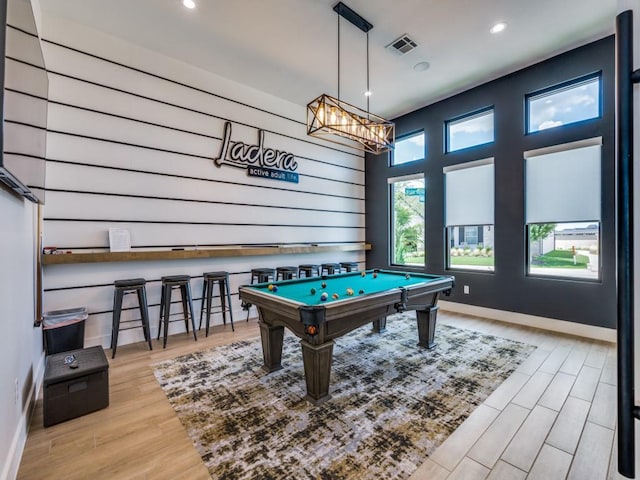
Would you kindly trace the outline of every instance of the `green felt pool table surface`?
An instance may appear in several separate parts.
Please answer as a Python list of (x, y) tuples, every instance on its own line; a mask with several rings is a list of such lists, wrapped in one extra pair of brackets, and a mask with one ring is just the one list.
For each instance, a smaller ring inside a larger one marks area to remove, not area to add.
[[(398, 288), (406, 288), (440, 280), (442, 277), (435, 275), (399, 272), (384, 270), (366, 270), (366, 271), (289, 280), (250, 285), (244, 288), (251, 288), (276, 297), (306, 305), (326, 305), (347, 299), (354, 299), (366, 295)], [(325, 301), (321, 301), (321, 295), (324, 291), (329, 295)], [(347, 289), (353, 289), (353, 295), (348, 295)], [(269, 286), (277, 286), (276, 291), (270, 290)], [(338, 298), (334, 299), (332, 294), (337, 294)], [(323, 282), (326, 283), (326, 287), (322, 287)], [(313, 288), (316, 293), (311, 293)]]

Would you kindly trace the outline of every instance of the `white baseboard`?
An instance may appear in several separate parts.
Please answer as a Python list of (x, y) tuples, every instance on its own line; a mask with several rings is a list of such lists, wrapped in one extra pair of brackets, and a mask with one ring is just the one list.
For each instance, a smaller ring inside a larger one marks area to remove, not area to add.
[(616, 330), (602, 327), (593, 326), (550, 318), (531, 315), (488, 308), (460, 303), (440, 300), (438, 304), (442, 310), (482, 317), (505, 322), (583, 337), (615, 343), (616, 341)]
[(3, 469), (0, 473), (0, 480), (14, 480), (16, 479), (26, 441), (32, 414), (41, 388), (44, 372), (44, 363), (45, 357), (43, 352), (36, 366), (33, 378), (33, 383), (28, 395), (11, 444), (6, 456)]

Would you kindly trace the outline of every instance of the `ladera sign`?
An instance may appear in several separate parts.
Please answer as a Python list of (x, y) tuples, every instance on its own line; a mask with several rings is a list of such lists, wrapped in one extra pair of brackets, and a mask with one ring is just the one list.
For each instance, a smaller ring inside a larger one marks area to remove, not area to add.
[(227, 164), (238, 166), (246, 169), (249, 176), (259, 177), (268, 179), (298, 183), (299, 175), (295, 171), (299, 166), (293, 154), (275, 149), (264, 147), (264, 130), (258, 130), (258, 145), (253, 145), (231, 141), (232, 126), (231, 122), (225, 122), (222, 142), (218, 156), (213, 159), (217, 167)]

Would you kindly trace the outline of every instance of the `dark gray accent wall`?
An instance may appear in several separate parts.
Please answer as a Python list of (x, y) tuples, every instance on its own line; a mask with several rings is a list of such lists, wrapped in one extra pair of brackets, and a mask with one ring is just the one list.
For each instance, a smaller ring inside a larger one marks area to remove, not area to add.
[[(420, 271), (437, 274), (455, 274), (457, 287), (447, 300), (496, 309), (546, 317), (615, 329), (616, 315), (615, 207), (614, 66), (614, 37), (610, 36), (467, 91), (396, 119), (396, 138), (420, 130), (425, 132), (427, 155), (426, 160), (390, 167), (388, 155), (366, 156), (366, 240), (372, 244), (372, 250), (367, 253), (367, 267), (393, 268), (390, 264), (389, 242), (390, 230), (389, 212), (390, 204), (388, 178), (424, 172), (426, 186), (425, 209), (426, 267)], [(601, 237), (601, 280), (596, 282), (526, 276), (526, 233), (524, 211), (524, 151), (602, 136), (602, 214)], [(443, 167), (489, 157), (495, 158), (495, 273), (447, 270), (444, 221), (444, 186)], [(558, 84), (601, 71), (602, 85), (602, 117), (526, 135), (525, 95)], [(451, 153), (445, 153), (444, 121), (491, 106), (495, 109), (495, 143)], [(470, 285), (470, 294), (463, 294), (462, 285)]]

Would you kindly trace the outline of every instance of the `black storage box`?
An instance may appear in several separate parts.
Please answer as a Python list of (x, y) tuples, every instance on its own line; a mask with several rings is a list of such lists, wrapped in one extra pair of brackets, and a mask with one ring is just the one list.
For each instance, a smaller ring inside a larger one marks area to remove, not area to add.
[(46, 357), (46, 361), (43, 385), (44, 395), (44, 426), (47, 427), (107, 407), (109, 403), (108, 361), (101, 346), (87, 348), (50, 355)]
[(85, 308), (75, 308), (73, 309), (61, 310), (46, 312), (43, 316), (43, 326), (45, 342), (45, 353), (49, 355), (83, 348), (84, 342), (85, 320), (89, 317)]

